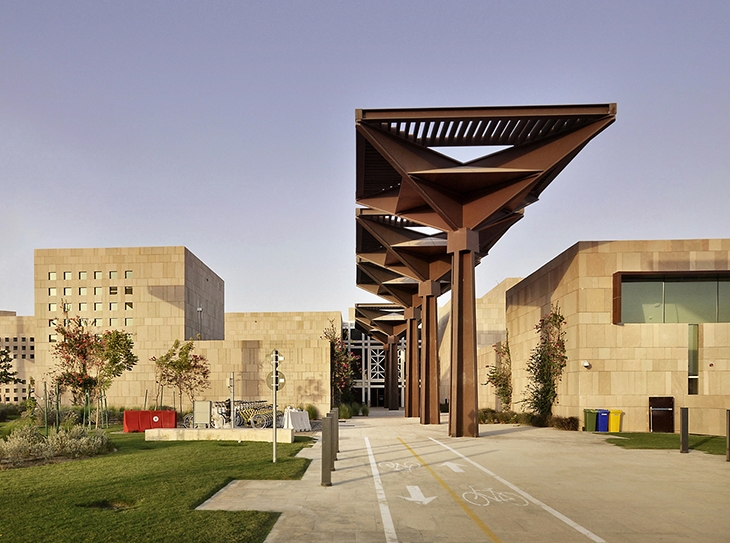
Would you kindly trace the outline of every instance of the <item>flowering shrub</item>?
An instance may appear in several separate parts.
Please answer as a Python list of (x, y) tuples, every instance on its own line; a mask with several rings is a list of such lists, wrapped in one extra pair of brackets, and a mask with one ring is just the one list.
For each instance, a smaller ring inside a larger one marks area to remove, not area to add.
[(351, 393), (354, 377), (355, 366), (360, 358), (348, 350), (341, 336), (340, 332), (335, 329), (334, 321), (330, 320), (330, 326), (323, 331), (322, 339), (326, 339), (330, 342), (331, 350), (331, 374), (333, 393), (333, 399), (334, 405), (339, 405), (343, 398), (347, 398)]
[(567, 363), (565, 340), (565, 332), (562, 328), (565, 323), (565, 319), (562, 315), (558, 306), (552, 306), (549, 314), (540, 320), (536, 326), (536, 330), (539, 335), (539, 343), (532, 352), (526, 366), (529, 379), (526, 391), (525, 405), (539, 417), (547, 421), (551, 414), (553, 405), (557, 402), (557, 387)]
[(150, 357), (151, 361), (155, 362), (156, 372), (156, 381), (160, 387), (169, 386), (175, 387), (178, 391), (180, 406), (179, 410), (182, 411), (182, 397), (184, 393), (193, 404), (197, 393), (210, 386), (209, 378), (210, 374), (209, 363), (205, 357), (193, 353), (194, 343), (192, 339), (182, 345), (179, 340), (175, 340), (170, 350), (164, 355), (160, 357)]
[(511, 357), (507, 335), (505, 341), (497, 343), (493, 347), (497, 356), (497, 361), (495, 365), (491, 366), (487, 366), (487, 382), (491, 384), (495, 387), (495, 393), (500, 400), (503, 410), (509, 410), (512, 402), (512, 390)]

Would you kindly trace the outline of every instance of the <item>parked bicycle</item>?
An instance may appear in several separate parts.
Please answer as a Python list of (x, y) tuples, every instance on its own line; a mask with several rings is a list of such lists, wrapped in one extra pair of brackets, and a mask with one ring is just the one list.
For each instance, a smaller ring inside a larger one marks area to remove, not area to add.
[[(249, 427), (261, 429), (272, 426), (273, 416), (273, 406), (264, 400), (249, 401), (238, 400), (234, 401), (235, 427)], [(213, 428), (223, 428), (230, 424), (231, 418), (230, 399), (223, 401), (219, 401), (213, 402), (211, 422)], [(193, 418), (193, 413), (184, 416), (182, 425), (186, 428), (192, 428), (194, 423)], [(277, 427), (283, 427), (283, 412), (277, 410)]]

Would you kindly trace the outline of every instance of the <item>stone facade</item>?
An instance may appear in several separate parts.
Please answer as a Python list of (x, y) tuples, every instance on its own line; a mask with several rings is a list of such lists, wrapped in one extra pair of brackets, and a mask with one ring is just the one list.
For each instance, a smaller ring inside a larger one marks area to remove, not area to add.
[(697, 240), (579, 242), (508, 290), (506, 294), (506, 328), (509, 332), (513, 364), (514, 399), (518, 399), (523, 395), (527, 381), (525, 363), (537, 342), (535, 325), (550, 309), (551, 304), (557, 304), (566, 320), (566, 341), (568, 365), (559, 388), (559, 402), (552, 411), (559, 416), (578, 416), (583, 422), (583, 410), (587, 408), (619, 409), (623, 411), (622, 431), (649, 431), (649, 396), (671, 396), (675, 403), (675, 430), (679, 428), (679, 407), (690, 407), (690, 429), (692, 433), (721, 435), (725, 434), (725, 410), (730, 408), (730, 323), (699, 323), (699, 394), (688, 394), (688, 323), (614, 323), (613, 306), (615, 296), (614, 274), (621, 272), (672, 272), (727, 271), (730, 258), (730, 239), (702, 239)]
[[(11, 351), (18, 354), (16, 365), (19, 377), (28, 381), (33, 378), (40, 393), (43, 381), (48, 382), (56, 363), (51, 354), (55, 335), (55, 323), (64, 317), (64, 308), (70, 316), (78, 315), (98, 330), (120, 329), (132, 335), (139, 362), (135, 368), (116, 380), (107, 394), (109, 405), (132, 407), (152, 406), (157, 400), (171, 406), (176, 400), (171, 390), (163, 390), (161, 400), (155, 382), (154, 364), (149, 358), (164, 354), (176, 340), (196, 339), (195, 352), (206, 356), (211, 365), (211, 386), (199, 399), (223, 400), (229, 398), (228, 378), (234, 372), (236, 399), (269, 399), (272, 395), (264, 379), (271, 370), (270, 355), (275, 348), (287, 359), (279, 366), (288, 379), (279, 396), (280, 405), (315, 405), (323, 413), (330, 408), (329, 343), (320, 337), (330, 322), (341, 329), (342, 319), (339, 312), (263, 313), (224, 313), (224, 281), (185, 247), (139, 247), (135, 248), (45, 249), (34, 251), (35, 316), (19, 317), (9, 311), (0, 312), (0, 347), (4, 347), (6, 338)], [(0, 397), (4, 401), (21, 401), (28, 396), (20, 391), (22, 387), (3, 386)], [(6, 388), (18, 388), (18, 394), (4, 392)], [(190, 408), (186, 399), (182, 408)]]

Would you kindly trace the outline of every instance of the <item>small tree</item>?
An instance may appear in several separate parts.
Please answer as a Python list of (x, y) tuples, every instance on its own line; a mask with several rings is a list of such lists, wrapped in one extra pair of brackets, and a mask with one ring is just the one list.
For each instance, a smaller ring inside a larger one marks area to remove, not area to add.
[(551, 306), (551, 312), (539, 321), (535, 328), (539, 336), (539, 343), (533, 350), (526, 367), (529, 377), (524, 404), (545, 422), (551, 414), (553, 405), (557, 402), (557, 387), (567, 362), (565, 343), (565, 332), (562, 328), (565, 323), (565, 319), (560, 312), (559, 306)]
[(204, 356), (193, 354), (194, 343), (192, 339), (184, 343), (176, 340), (166, 354), (158, 358), (153, 356), (150, 360), (156, 364), (156, 379), (158, 384), (162, 386), (172, 386), (176, 388), (178, 393), (180, 409), (182, 412), (182, 398), (184, 393), (192, 404), (195, 400), (196, 394), (210, 386), (210, 368), (207, 360)]
[(21, 380), (17, 378), (17, 371), (13, 371), (13, 359), (9, 351), (5, 349), (0, 349), (0, 384), (12, 384), (19, 383)]
[[(90, 400), (99, 402), (103, 393), (110, 387), (114, 379), (131, 370), (136, 365), (138, 358), (133, 352), (134, 344), (130, 335), (120, 330), (106, 331), (100, 334), (92, 332), (86, 325), (86, 320), (79, 317), (69, 318), (66, 313), (64, 321), (56, 325), (55, 330), (59, 338), (52, 348), (52, 354), (58, 361), (54, 379), (62, 388), (71, 390), (74, 404), (78, 405), (84, 402), (88, 394)], [(96, 426), (99, 421), (99, 409), (97, 409)]]
[(495, 387), (495, 393), (501, 402), (502, 410), (510, 408), (512, 401), (512, 390), (511, 358), (507, 334), (506, 339), (493, 345), (497, 358), (495, 365), (491, 365), (487, 366), (488, 371), (487, 376), (487, 382)]
[(330, 320), (330, 326), (324, 329), (322, 338), (329, 341), (331, 348), (331, 374), (333, 393), (333, 401), (334, 405), (339, 405), (344, 397), (345, 399), (352, 394), (352, 386), (354, 382), (354, 369), (359, 357), (348, 350), (342, 337), (340, 332), (335, 328), (333, 320)]

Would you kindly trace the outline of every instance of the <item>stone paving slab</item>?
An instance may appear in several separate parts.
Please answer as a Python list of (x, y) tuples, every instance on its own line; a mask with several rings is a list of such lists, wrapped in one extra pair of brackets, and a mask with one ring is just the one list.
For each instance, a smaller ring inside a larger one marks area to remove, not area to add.
[[(727, 543), (730, 537), (730, 465), (723, 457), (696, 452), (626, 450), (605, 443), (605, 435), (506, 425), (481, 425), (481, 438), (448, 438), (446, 424), (423, 426), (415, 419), (405, 419), (401, 413), (374, 409), (369, 417), (359, 417), (340, 424), (340, 452), (330, 487), (321, 487), (321, 441), (299, 453), (313, 460), (301, 481), (232, 481), (198, 509), (282, 511), (266, 542), (461, 543), (484, 540), (499, 543), (543, 542), (678, 543), (690, 542)], [(383, 485), (381, 500), (376, 493), (376, 478)], [(483, 503), (482, 495), (492, 498), (486, 506), (469, 502)], [(383, 510), (387, 511), (393, 528), (390, 532)]]

